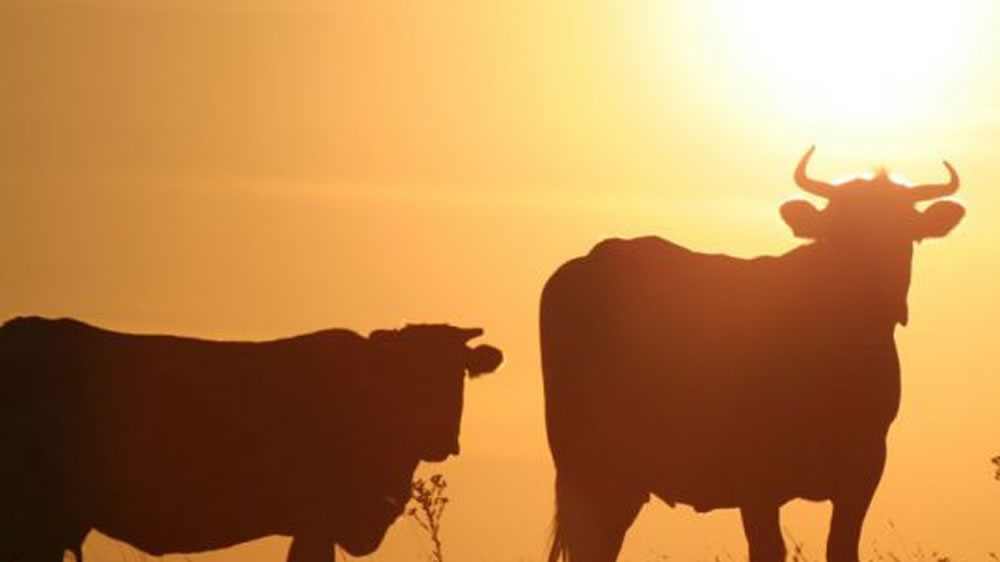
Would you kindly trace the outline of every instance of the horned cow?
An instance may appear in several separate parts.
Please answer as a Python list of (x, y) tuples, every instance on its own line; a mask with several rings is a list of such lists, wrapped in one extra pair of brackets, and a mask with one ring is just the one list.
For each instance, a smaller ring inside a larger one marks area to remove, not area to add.
[(588, 255), (566, 262), (548, 279), (540, 303), (540, 331), (548, 440), (556, 469), (556, 523), (549, 561), (608, 562), (616, 559), (625, 533), (650, 494), (703, 511), (739, 507), (753, 562), (783, 561), (786, 553), (779, 526), (779, 506), (792, 499), (832, 500), (833, 512), (827, 547), (829, 561), (855, 562), (862, 524), (885, 463), (885, 437), (900, 403), (900, 369), (894, 339), (895, 325), (908, 322), (907, 295), (914, 241), (946, 235), (964, 216), (964, 208), (954, 201), (937, 201), (921, 212), (914, 203), (949, 196), (958, 188), (958, 175), (946, 161), (951, 180), (945, 184), (908, 187), (894, 182), (885, 172), (833, 186), (807, 177), (808, 150), (793, 176), (800, 188), (829, 202), (821, 211), (803, 199), (783, 203), (780, 213), (795, 235), (812, 241), (780, 256), (748, 259), (697, 253), (657, 237), (603, 240)]

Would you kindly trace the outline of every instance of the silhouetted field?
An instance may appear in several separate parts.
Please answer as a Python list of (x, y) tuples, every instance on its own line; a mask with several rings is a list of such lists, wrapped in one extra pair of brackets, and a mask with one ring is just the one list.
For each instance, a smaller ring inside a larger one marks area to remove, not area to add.
[[(426, 479), (418, 479), (413, 482), (411, 500), (405, 511), (406, 517), (402, 524), (414, 524), (421, 530), (427, 545), (426, 550), (414, 555), (414, 560), (425, 560), (429, 562), (451, 562), (444, 554), (445, 548), (441, 538), (445, 508), (451, 501), (446, 492), (447, 482), (442, 474), (438, 473)], [(973, 562), (979, 559), (956, 558), (916, 542), (910, 544), (891, 520), (888, 524), (890, 531), (890, 545), (872, 542), (862, 558), (863, 562), (962, 562), (966, 560)], [(823, 562), (825, 558), (822, 552), (809, 549), (791, 530), (785, 529), (783, 533), (789, 550), (788, 562)], [(156, 559), (136, 550), (121, 546), (120, 561), (125, 562), (148, 562)], [(710, 559), (703, 559), (698, 562), (746, 562), (747, 555), (736, 555), (724, 550)], [(649, 558), (635, 562), (665, 562), (683, 559), (666, 554), (655, 554)], [(1000, 562), (1000, 553), (988, 552), (983, 559), (992, 562)], [(1000, 482), (1000, 455), (990, 460), (997, 467), (995, 477)], [(347, 560), (352, 559), (338, 550), (334, 560)], [(193, 562), (193, 558), (185, 557), (184, 562)]]
[[(446, 562), (440, 535), (444, 510), (450, 499), (446, 494), (447, 483), (442, 474), (435, 474), (427, 480), (419, 479), (414, 481), (412, 499), (405, 514), (416, 522), (426, 535), (429, 545), (428, 553), (423, 557), (430, 562)], [(867, 552), (862, 558), (863, 562), (962, 562), (965, 558), (956, 558), (918, 543), (910, 543), (896, 527), (894, 522), (888, 521), (891, 545), (884, 545), (876, 541), (871, 543)], [(823, 552), (811, 550), (788, 529), (784, 529), (783, 533), (789, 552), (787, 560), (791, 562), (823, 562), (825, 557)], [(747, 555), (736, 556), (726, 550), (710, 559), (705, 559), (701, 562), (747, 562)], [(659, 554), (639, 562), (664, 562), (684, 559), (665, 554)], [(988, 552), (983, 559), (992, 562), (1000, 562), (1000, 553)], [(990, 460), (997, 468), (995, 478), (1000, 482), (1000, 455)]]

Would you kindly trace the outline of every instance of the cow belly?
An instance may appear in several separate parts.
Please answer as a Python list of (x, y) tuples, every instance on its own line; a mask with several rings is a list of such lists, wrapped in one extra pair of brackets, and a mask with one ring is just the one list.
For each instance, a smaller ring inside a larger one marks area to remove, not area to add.
[(157, 556), (175, 553), (194, 553), (225, 548), (273, 534), (290, 534), (289, 530), (260, 520), (248, 520), (248, 505), (211, 505), (192, 501), (184, 506), (148, 505), (119, 510), (113, 513), (95, 513), (93, 527), (106, 535), (129, 544), (147, 553)]
[(738, 507), (752, 498), (765, 498), (782, 503), (792, 498), (828, 499), (833, 480), (833, 472), (821, 462), (810, 462), (797, 456), (802, 451), (790, 451), (789, 454), (773, 455), (769, 458), (740, 458), (736, 455), (708, 453), (689, 453), (684, 457), (675, 459), (676, 464), (660, 465), (660, 469), (652, 478), (651, 492), (670, 504), (679, 503), (690, 505), (698, 511), (707, 511), (720, 508)]
[[(205, 424), (182, 432), (166, 430), (181, 423), (156, 422), (137, 416), (132, 428), (112, 431), (103, 424), (87, 435), (78, 435), (82, 458), (88, 459), (72, 477), (82, 511), (97, 530), (152, 554), (195, 552), (223, 548), (272, 534), (290, 534), (296, 512), (306, 510), (305, 501), (315, 501), (331, 492), (320, 488), (327, 482), (312, 465), (319, 465), (299, 451), (249, 430), (237, 431)], [(330, 466), (334, 459), (323, 459), (323, 466)]]
[(369, 473), (354, 473), (327, 450), (312, 458), (302, 451), (270, 454), (260, 448), (228, 449), (214, 455), (181, 459), (132, 457), (126, 462), (104, 461), (92, 480), (85, 484), (91, 496), (87, 509), (97, 529), (152, 554), (187, 553), (223, 548), (269, 535), (292, 535), (304, 529), (320, 530), (338, 538), (362, 535), (378, 541), (399, 514), (400, 507), (387, 504), (386, 495), (403, 498), (401, 490), (408, 492), (415, 463), (399, 466), (398, 485), (392, 486), (381, 480), (369, 482), (365, 479), (375, 465), (367, 463)]
[(796, 498), (819, 500), (830, 498), (847, 463), (884, 443), (885, 431), (875, 428), (867, 428), (862, 431), (836, 431), (817, 421), (787, 420), (764, 431), (755, 423), (731, 424), (700, 431), (676, 432), (658, 441), (655, 449), (649, 451), (652, 470), (650, 491), (669, 503), (685, 503), (700, 511), (739, 506), (755, 499), (763, 499), (780, 503)]
[(226, 470), (203, 459), (189, 458), (153, 466), (154, 458), (149, 464), (123, 458), (120, 463), (106, 462), (78, 486), (85, 491), (85, 505), (81, 508), (96, 529), (154, 555), (182, 552), (195, 552), (222, 548), (271, 534), (287, 533), (292, 524), (290, 520), (296, 498), (280, 493), (281, 487), (253, 470), (253, 466), (236, 461)]

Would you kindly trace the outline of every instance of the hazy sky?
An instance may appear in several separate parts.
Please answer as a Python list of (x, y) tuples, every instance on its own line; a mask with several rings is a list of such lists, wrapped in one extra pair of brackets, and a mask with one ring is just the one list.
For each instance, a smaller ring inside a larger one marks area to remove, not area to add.
[[(553, 472), (544, 437), (536, 321), (539, 290), (553, 269), (607, 235), (656, 234), (700, 250), (745, 256), (786, 251), (796, 243), (776, 214), (780, 201), (797, 194), (790, 173), (808, 145), (819, 144), (810, 172), (831, 179), (885, 165), (917, 182), (943, 180), (945, 157), (959, 170), (968, 217), (949, 238), (917, 247), (908, 326), (896, 332), (904, 367), (903, 407), (890, 436), (890, 462), (866, 525), (863, 547), (936, 549), (972, 561), (1000, 548), (995, 532), (1000, 513), (1000, 483), (993, 481), (989, 457), (1000, 452), (1000, 379), (990, 353), (996, 348), (999, 274), (1000, 39), (989, 32), (1000, 13), (990, 2), (811, 1), (763, 0), (750, 9), (735, 0), (692, 2), (367, 1), (105, 0), (0, 2), (0, 320), (19, 314), (72, 316), (117, 330), (260, 339), (337, 326), (366, 331), (410, 321), (482, 326), (508, 358), (500, 373), (469, 384), (461, 457), (420, 471), (445, 473), (452, 501), (443, 523), (449, 561), (539, 561), (547, 544)], [(703, 559), (744, 548), (736, 511), (699, 516), (652, 501), (627, 538), (622, 560)], [(828, 505), (794, 503), (784, 526), (814, 556), (821, 554)], [(418, 560), (427, 544), (412, 522), (400, 521), (372, 561)], [(265, 539), (205, 560), (283, 560), (285, 539)], [(117, 544), (93, 535), (85, 550), (93, 558), (119, 557)]]

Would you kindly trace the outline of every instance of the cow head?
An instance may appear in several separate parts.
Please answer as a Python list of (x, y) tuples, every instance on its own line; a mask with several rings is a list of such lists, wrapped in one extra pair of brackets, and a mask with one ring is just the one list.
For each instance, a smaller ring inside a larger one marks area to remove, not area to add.
[(883, 168), (872, 178), (859, 178), (835, 185), (812, 179), (807, 176), (806, 167), (816, 147), (811, 147), (799, 162), (794, 175), (796, 183), (805, 191), (828, 200), (826, 207), (820, 210), (807, 201), (799, 199), (785, 202), (779, 211), (796, 236), (811, 239), (837, 250), (836, 254), (842, 257), (844, 266), (878, 281), (881, 290), (885, 289), (902, 295), (902, 309), (896, 311), (898, 321), (906, 324), (905, 293), (908, 286), (913, 242), (946, 235), (964, 217), (965, 209), (955, 201), (935, 201), (922, 211), (915, 208), (915, 203), (951, 196), (959, 187), (958, 175), (948, 162), (944, 163), (950, 175), (948, 183), (908, 187), (893, 181)]
[(356, 415), (363, 415), (366, 425), (363, 430), (363, 445), (351, 452), (363, 472), (354, 476), (338, 501), (352, 517), (338, 525), (336, 542), (354, 557), (372, 553), (381, 542), (388, 528), (402, 512), (410, 497), (413, 474), (420, 460), (439, 461), (459, 452), (458, 439), (466, 376), (474, 377), (494, 371), (502, 361), (501, 350), (487, 345), (469, 347), (466, 342), (483, 334), (481, 329), (465, 329), (444, 325), (409, 325), (399, 330), (376, 330), (369, 335), (374, 370), (367, 374), (374, 400), (364, 397), (354, 407)]
[(371, 334), (370, 339), (392, 379), (394, 400), (399, 410), (393, 414), (405, 416), (397, 426), (401, 438), (411, 446), (420, 460), (439, 461), (459, 452), (459, 431), (463, 404), (464, 382), (466, 376), (474, 377), (494, 371), (503, 360), (500, 349), (487, 345), (469, 347), (466, 342), (483, 334), (483, 330), (478, 328), (468, 329), (444, 325), (408, 325), (400, 330), (377, 330)]
[(798, 237), (866, 245), (909, 243), (931, 237), (945, 236), (964, 216), (964, 208), (954, 201), (936, 201), (923, 211), (915, 210), (914, 203), (950, 196), (957, 191), (959, 184), (957, 173), (948, 162), (944, 163), (950, 175), (949, 183), (908, 187), (894, 182), (883, 168), (872, 178), (857, 178), (838, 185), (832, 185), (809, 178), (806, 173), (806, 167), (815, 147), (811, 147), (802, 158), (795, 172), (795, 181), (805, 191), (829, 200), (822, 212), (803, 199), (786, 202), (781, 209), (782, 216)]

